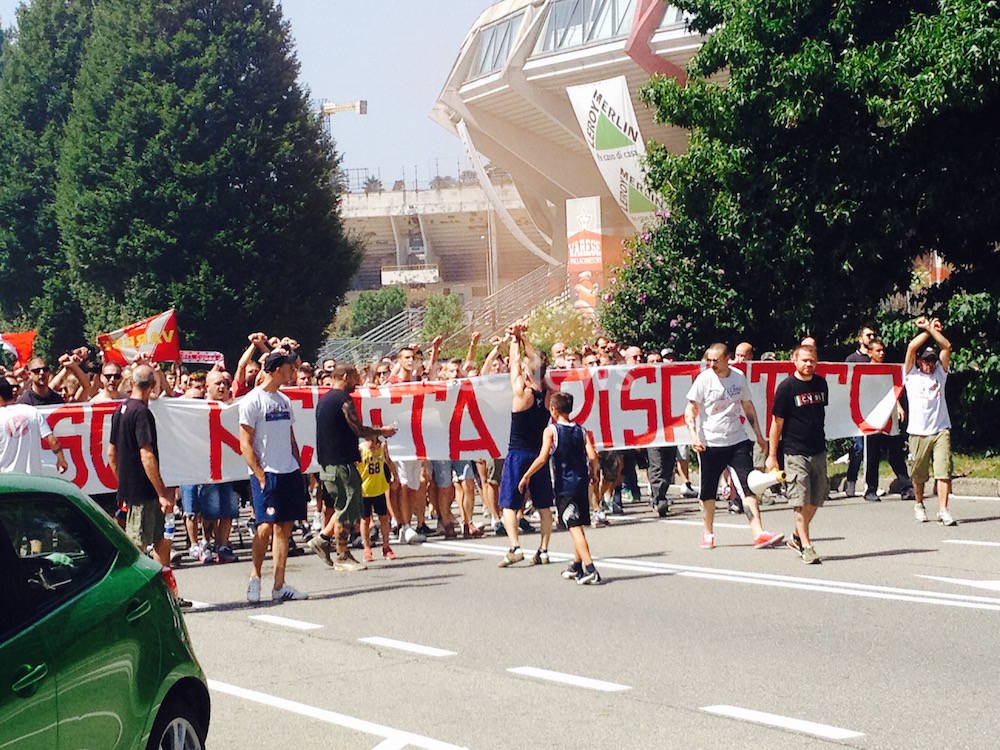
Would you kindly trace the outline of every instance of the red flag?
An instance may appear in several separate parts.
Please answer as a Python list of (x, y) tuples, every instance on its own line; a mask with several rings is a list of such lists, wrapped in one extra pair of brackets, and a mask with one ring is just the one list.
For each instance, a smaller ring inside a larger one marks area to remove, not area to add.
[(10, 353), (15, 357), (16, 361), (15, 368), (19, 368), (26, 365), (31, 358), (33, 353), (33, 347), (34, 341), (37, 335), (37, 330), (15, 333), (4, 333), (0, 334), (0, 349)]
[(105, 361), (117, 363), (122, 366), (129, 364), (138, 356), (148, 354), (154, 362), (180, 360), (180, 344), (175, 312), (172, 308), (163, 313), (129, 325), (121, 329), (98, 336), (97, 343), (103, 351)]

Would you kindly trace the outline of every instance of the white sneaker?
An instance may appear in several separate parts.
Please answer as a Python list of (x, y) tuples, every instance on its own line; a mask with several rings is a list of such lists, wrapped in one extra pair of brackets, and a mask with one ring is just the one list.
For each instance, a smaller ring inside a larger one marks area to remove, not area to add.
[(914, 505), (914, 516), (917, 522), (923, 523), (928, 521), (925, 507), (922, 503), (918, 503)]
[(938, 522), (945, 526), (956, 526), (957, 522), (951, 515), (947, 508), (938, 511), (937, 516)]
[(425, 542), (426, 538), (424, 535), (417, 532), (411, 527), (407, 526), (404, 532), (401, 536), (400, 542), (407, 544), (416, 544)]
[[(283, 586), (272, 591), (272, 601), (303, 600), (308, 599), (308, 594), (295, 589), (286, 582)], [(259, 578), (258, 583), (259, 586)]]
[(246, 597), (248, 602), (255, 603), (259, 603), (260, 599), (261, 585), (261, 578), (254, 576), (250, 578), (247, 588)]
[(844, 492), (846, 497), (854, 497), (856, 494), (856, 481), (845, 481)]

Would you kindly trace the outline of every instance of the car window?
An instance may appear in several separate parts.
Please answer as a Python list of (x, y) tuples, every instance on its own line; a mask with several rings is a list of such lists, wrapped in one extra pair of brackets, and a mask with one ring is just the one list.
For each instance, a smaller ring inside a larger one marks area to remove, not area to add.
[(21, 625), (32, 622), (73, 597), (101, 578), (114, 561), (116, 550), (112, 544), (84, 513), (63, 496), (39, 493), (0, 495), (0, 522), (6, 534), (0, 537), (0, 544), (13, 545), (15, 555), (11, 559), (8, 553), (0, 553), (0, 559), (15, 561), (12, 573), (22, 601)]

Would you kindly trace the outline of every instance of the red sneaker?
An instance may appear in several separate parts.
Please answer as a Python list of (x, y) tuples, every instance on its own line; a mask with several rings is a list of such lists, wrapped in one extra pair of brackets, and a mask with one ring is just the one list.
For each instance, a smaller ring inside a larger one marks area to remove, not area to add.
[(753, 540), (753, 546), (758, 549), (771, 547), (776, 545), (783, 541), (783, 534), (771, 532), (763, 532)]
[(709, 550), (714, 548), (715, 544), (715, 539), (714, 534), (704, 533), (700, 544), (701, 548)]
[(388, 545), (383, 547), (383, 557), (389, 560), (393, 560), (398, 559), (396, 555)]
[(373, 554), (371, 548), (365, 548), (363, 554), (363, 560), (366, 562), (373, 562)]

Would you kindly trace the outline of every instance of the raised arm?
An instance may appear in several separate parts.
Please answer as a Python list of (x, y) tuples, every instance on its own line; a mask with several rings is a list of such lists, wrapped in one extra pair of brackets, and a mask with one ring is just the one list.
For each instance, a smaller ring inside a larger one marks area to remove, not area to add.
[(481, 334), (477, 330), (471, 334), (470, 342), (466, 357), (462, 367), (464, 373), (468, 374), (475, 365), (475, 356)]
[(439, 335), (432, 339), (430, 357), (425, 372), (434, 377), (443, 340), (443, 336)]
[(930, 321), (924, 316), (919, 316), (915, 322), (918, 332), (916, 336), (909, 342), (906, 352), (904, 362), (904, 372), (909, 372), (915, 365), (918, 352), (928, 339), (930, 335), (928, 329), (930, 325)]
[(931, 321), (927, 330), (929, 334), (935, 341), (940, 349), (940, 361), (945, 370), (949, 370), (951, 351), (952, 353), (952, 346), (949, 340), (942, 334), (942, 326), (940, 320), (936, 318)]

